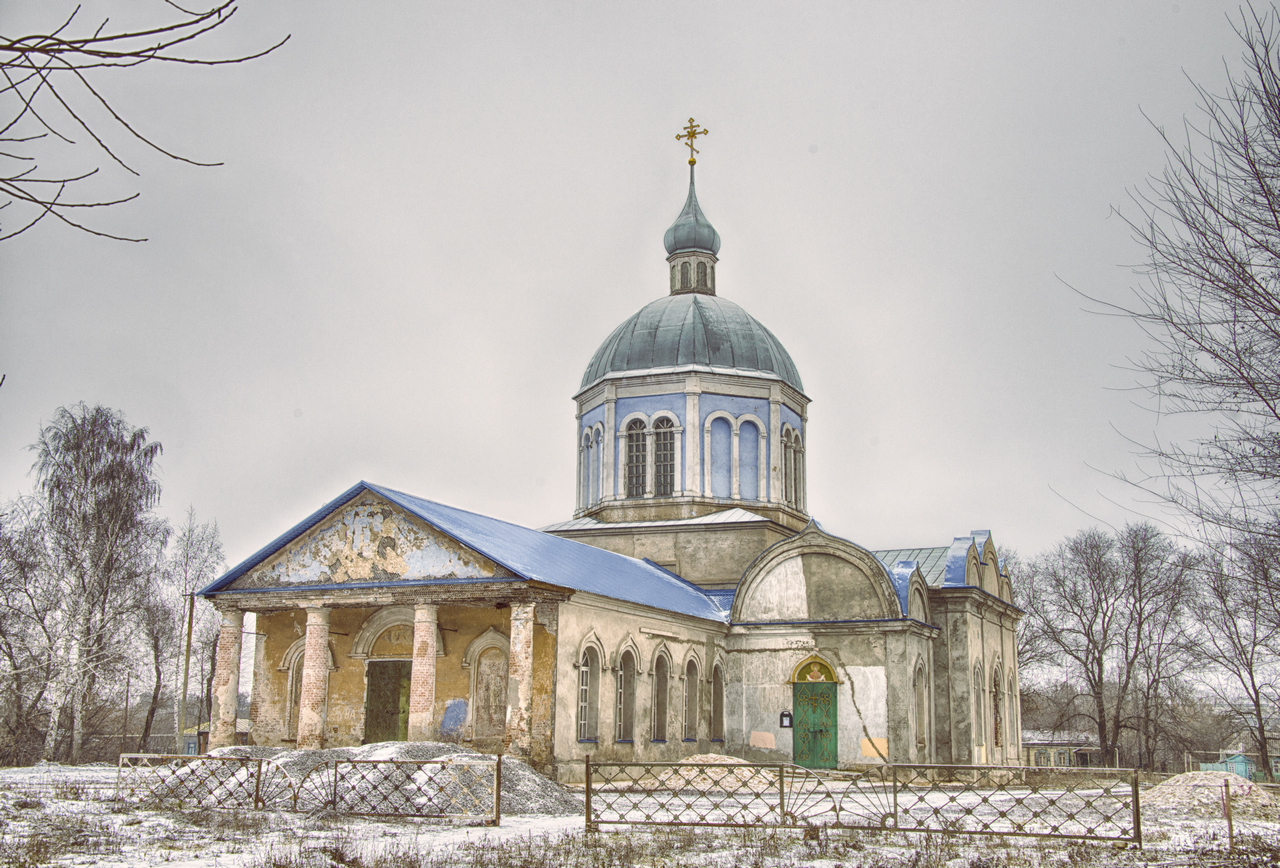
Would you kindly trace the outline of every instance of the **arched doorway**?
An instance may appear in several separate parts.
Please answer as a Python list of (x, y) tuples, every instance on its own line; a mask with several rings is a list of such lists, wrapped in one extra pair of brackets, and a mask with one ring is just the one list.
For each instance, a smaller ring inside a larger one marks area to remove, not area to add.
[(796, 764), (808, 768), (821, 769), (838, 767), (838, 709), (837, 684), (832, 667), (820, 658), (813, 656), (801, 662), (793, 672), (793, 759)]

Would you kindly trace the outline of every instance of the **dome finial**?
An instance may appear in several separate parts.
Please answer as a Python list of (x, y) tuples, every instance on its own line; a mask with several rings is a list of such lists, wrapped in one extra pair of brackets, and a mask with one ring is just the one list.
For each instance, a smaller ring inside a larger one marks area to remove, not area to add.
[(689, 165), (693, 166), (696, 162), (695, 154), (700, 153), (695, 147), (695, 141), (698, 136), (709, 134), (709, 130), (700, 128), (693, 118), (689, 118), (689, 122), (684, 128), (684, 134), (677, 134), (676, 140), (687, 140), (686, 144), (690, 151)]

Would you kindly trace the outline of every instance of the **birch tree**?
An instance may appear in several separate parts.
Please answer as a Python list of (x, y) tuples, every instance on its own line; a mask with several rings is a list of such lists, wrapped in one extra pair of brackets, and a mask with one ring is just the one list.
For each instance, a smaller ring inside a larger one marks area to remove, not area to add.
[(160, 443), (148, 442), (148, 430), (129, 426), (122, 414), (104, 407), (81, 405), (59, 409), (31, 449), (36, 453), (34, 509), (38, 510), (43, 539), (39, 550), (44, 570), (56, 586), (61, 602), (56, 616), (48, 699), (50, 718), (43, 754), (47, 760), (54, 756), (65, 717), (69, 717), (71, 762), (81, 761), (88, 699), (98, 681), (119, 667), (131, 635), (128, 625), (141, 605), (167, 538), (167, 525), (152, 512), (161, 492), (154, 465), (161, 452)]

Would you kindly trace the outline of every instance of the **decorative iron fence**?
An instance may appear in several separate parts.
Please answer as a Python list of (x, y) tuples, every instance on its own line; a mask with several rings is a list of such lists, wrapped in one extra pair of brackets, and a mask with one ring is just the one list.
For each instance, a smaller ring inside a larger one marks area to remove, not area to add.
[(586, 825), (590, 832), (605, 824), (805, 827), (838, 824), (839, 799), (822, 777), (807, 769), (787, 764), (605, 763), (592, 763), (588, 756), (586, 770)]
[(603, 825), (679, 825), (855, 828), (966, 834), (1061, 837), (1142, 843), (1137, 779), (1132, 771), (1090, 770), (1046, 776), (1024, 768), (957, 766), (882, 766), (851, 773), (826, 774), (787, 764), (593, 763), (588, 759), (586, 770), (586, 828), (593, 832)]
[(125, 754), (120, 757), (117, 772), (116, 797), (121, 800), (181, 807), (265, 809), (305, 812), (328, 811), (351, 816), (399, 816), (481, 822), (488, 825), (500, 824), (501, 759), (395, 760), (336, 760), (319, 763), (297, 778), (268, 758)]

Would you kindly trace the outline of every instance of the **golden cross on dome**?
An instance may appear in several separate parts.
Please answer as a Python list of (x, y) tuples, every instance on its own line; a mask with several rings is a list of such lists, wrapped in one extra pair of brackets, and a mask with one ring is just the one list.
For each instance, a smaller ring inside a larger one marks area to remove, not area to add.
[(689, 147), (691, 154), (689, 160), (691, 166), (696, 163), (695, 154), (699, 153), (694, 144), (697, 137), (709, 134), (709, 130), (700, 128), (693, 118), (690, 118), (688, 124), (684, 127), (685, 133), (676, 135), (677, 140), (688, 140), (685, 144)]

